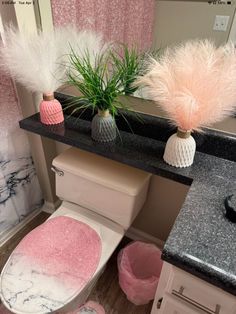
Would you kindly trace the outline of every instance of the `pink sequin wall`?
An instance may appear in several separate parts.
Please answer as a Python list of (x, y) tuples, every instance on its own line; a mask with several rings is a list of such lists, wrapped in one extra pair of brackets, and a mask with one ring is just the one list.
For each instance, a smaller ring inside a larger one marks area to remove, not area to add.
[(11, 79), (9, 76), (5, 75), (2, 73), (0, 73), (0, 112), (1, 122), (0, 135), (4, 136), (7, 133), (18, 126), (18, 121), (20, 120), (21, 116), (20, 111)]
[(143, 50), (150, 48), (152, 43), (155, 6), (155, 0), (75, 0), (51, 0), (54, 25), (56, 26), (75, 25), (80, 29), (91, 29), (104, 35), (105, 40), (110, 41), (116, 41), (136, 46)]

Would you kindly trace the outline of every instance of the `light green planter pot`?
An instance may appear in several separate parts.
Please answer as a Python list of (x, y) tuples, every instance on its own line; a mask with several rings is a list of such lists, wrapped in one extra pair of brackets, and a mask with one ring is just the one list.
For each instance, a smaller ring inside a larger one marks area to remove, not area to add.
[(107, 142), (114, 141), (116, 137), (117, 129), (115, 121), (111, 114), (110, 115), (109, 110), (104, 111), (98, 110), (98, 112), (94, 117), (92, 121), (91, 127), (92, 131), (91, 133), (92, 139), (98, 142)]

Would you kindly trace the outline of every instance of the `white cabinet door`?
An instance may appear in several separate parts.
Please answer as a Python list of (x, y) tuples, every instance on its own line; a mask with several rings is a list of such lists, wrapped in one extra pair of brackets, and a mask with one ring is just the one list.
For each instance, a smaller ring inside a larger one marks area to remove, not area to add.
[(193, 306), (189, 304), (185, 304), (185, 302), (180, 300), (176, 297), (167, 293), (165, 293), (160, 309), (155, 313), (162, 314), (204, 314), (208, 313), (200, 309), (198, 309)]
[[(169, 264), (164, 262), (159, 283), (158, 286), (152, 308), (151, 314), (187, 314), (198, 313), (217, 314), (236, 314), (236, 298), (220, 289), (204, 281)], [(159, 303), (160, 299), (163, 299), (161, 306), (161, 308)]]
[(169, 308), (172, 304), (170, 300), (167, 304), (163, 300), (164, 307), (168, 307), (169, 312), (163, 312), (159, 309), (158, 302), (160, 300), (166, 295), (172, 296), (182, 303), (190, 306), (194, 306), (193, 311), (199, 309), (204, 313), (217, 314), (236, 314), (236, 298), (220, 289), (188, 273), (169, 264), (164, 262), (159, 283), (156, 294), (151, 314), (178, 314), (178, 312), (170, 311)]
[(170, 273), (169, 280), (167, 285), (165, 289), (165, 292), (176, 295), (183, 299), (186, 303), (190, 302), (192, 304), (200, 305), (201, 309), (203, 309), (207, 312), (211, 313), (230, 314), (236, 314), (236, 298), (220, 289), (198, 278), (175, 267), (173, 267)]

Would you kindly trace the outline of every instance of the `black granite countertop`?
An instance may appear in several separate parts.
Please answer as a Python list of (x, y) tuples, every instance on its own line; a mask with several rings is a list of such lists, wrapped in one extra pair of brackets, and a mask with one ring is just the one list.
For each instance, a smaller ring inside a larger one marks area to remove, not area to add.
[[(91, 122), (87, 119), (77, 119), (73, 117), (66, 117), (65, 124), (54, 126), (47, 126), (40, 123), (38, 113), (19, 122), (22, 128), (29, 131), (103, 156), (182, 183), (191, 186), (186, 199), (164, 247), (162, 258), (166, 261), (211, 283), (236, 296), (236, 225), (227, 220), (223, 215), (222, 211), (224, 207), (224, 198), (228, 195), (236, 192), (236, 136), (210, 131), (196, 138), (198, 150), (195, 156), (194, 164), (190, 168), (178, 169), (168, 165), (162, 160), (165, 144), (164, 139), (174, 132), (166, 123), (165, 119), (153, 117), (143, 117), (148, 119), (147, 127), (136, 122), (132, 125), (135, 135), (120, 124), (120, 135), (114, 143), (102, 144), (94, 142), (90, 136), (90, 128)], [(161, 130), (159, 137), (155, 135)]]

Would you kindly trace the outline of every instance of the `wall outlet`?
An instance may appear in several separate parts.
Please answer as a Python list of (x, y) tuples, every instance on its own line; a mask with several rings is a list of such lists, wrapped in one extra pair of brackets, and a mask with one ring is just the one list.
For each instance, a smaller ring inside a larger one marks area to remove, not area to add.
[(213, 30), (218, 31), (226, 31), (227, 29), (230, 17), (231, 16), (216, 15)]

